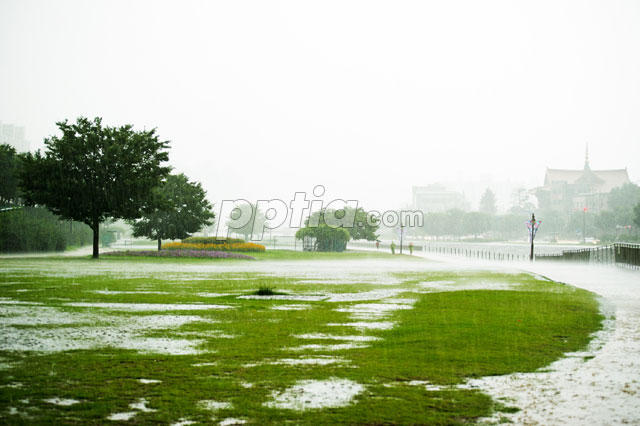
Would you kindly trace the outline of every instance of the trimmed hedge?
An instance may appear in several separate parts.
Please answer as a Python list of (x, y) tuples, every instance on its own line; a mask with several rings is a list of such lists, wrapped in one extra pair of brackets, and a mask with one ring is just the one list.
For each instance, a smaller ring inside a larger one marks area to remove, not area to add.
[(85, 224), (59, 220), (57, 216), (43, 208), (35, 207), (21, 207), (14, 210), (0, 212), (0, 252), (26, 252), (49, 251), (64, 251), (67, 245), (83, 245), (91, 243), (93, 234), (90, 228)]
[(235, 238), (215, 237), (187, 237), (189, 238), (182, 239), (182, 243), (199, 244), (228, 244), (242, 243), (246, 242), (242, 239)]
[(253, 243), (232, 243), (228, 244), (224, 243), (208, 244), (182, 243), (175, 242), (161, 245), (163, 250), (199, 250), (208, 251), (212, 250), (217, 251), (240, 252), (265, 252), (265, 246)]
[(104, 253), (101, 255), (108, 256), (139, 256), (150, 257), (173, 258), (205, 258), (209, 259), (224, 258), (249, 259), (256, 259), (250, 256), (241, 254), (219, 251), (186, 250), (153, 251), (133, 251), (128, 250), (126, 251), (119, 251)]

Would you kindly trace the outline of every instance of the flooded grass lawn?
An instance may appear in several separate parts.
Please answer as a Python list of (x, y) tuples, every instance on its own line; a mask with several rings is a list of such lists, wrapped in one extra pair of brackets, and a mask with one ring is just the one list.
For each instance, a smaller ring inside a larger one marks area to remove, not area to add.
[[(536, 370), (587, 345), (591, 334), (600, 328), (602, 319), (594, 294), (529, 274), (463, 270), (449, 271), (423, 260), (401, 259), (376, 254), (320, 257), (279, 255), (256, 261), (200, 261), (112, 258), (92, 262), (84, 259), (3, 259), (0, 274), (0, 422), (15, 424), (228, 424), (389, 424), (452, 424), (472, 422), (495, 412), (515, 410), (466, 384), (472, 378)], [(252, 294), (262, 285), (286, 294), (259, 297)]]

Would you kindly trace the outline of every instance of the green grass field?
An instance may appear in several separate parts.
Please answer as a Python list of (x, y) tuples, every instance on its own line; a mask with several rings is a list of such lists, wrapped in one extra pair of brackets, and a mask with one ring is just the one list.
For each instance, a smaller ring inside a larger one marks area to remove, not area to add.
[[(489, 415), (496, 410), (508, 412), (517, 409), (491, 399), (479, 390), (460, 386), (469, 378), (541, 369), (567, 352), (582, 349), (602, 322), (593, 294), (526, 274), (473, 271), (445, 271), (421, 259), (357, 252), (334, 254), (266, 252), (258, 261), (110, 258), (93, 261), (85, 259), (3, 259), (0, 270), (0, 422), (8, 424), (117, 424), (127, 414), (126, 424), (220, 423), (275, 424), (464, 424)], [(263, 285), (297, 298), (246, 298)]]

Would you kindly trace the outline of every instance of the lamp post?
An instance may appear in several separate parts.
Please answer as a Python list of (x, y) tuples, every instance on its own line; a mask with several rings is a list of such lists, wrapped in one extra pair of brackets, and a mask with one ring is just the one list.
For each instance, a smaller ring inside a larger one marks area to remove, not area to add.
[(583, 239), (582, 240), (583, 244), (586, 243), (586, 213), (588, 209), (589, 208), (585, 207), (583, 209), (583, 230), (582, 235)]
[(530, 261), (534, 261), (534, 242), (535, 236), (539, 227), (541, 223), (541, 221), (536, 221), (534, 212), (533, 214), (532, 212), (532, 216), (531, 220), (526, 222), (527, 227), (529, 231), (530, 241)]

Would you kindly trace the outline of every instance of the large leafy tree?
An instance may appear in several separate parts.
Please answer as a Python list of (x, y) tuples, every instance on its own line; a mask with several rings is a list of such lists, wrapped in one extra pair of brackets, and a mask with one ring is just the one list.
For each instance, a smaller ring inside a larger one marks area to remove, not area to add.
[(168, 160), (168, 142), (159, 140), (154, 130), (135, 131), (131, 125), (116, 127), (103, 127), (101, 118), (89, 119), (80, 116), (73, 125), (66, 121), (56, 123), (63, 135), (50, 137), (44, 140), (46, 147), (45, 152), (28, 153), (22, 157), (22, 166), (20, 172), (21, 187), (25, 203), (29, 205), (45, 205), (49, 210), (65, 219), (71, 219), (86, 223), (93, 230), (93, 258), (99, 258), (98, 248), (100, 223), (109, 218), (136, 219), (144, 212), (153, 210), (158, 205), (153, 189), (159, 186), (171, 169), (163, 164)]
[(352, 208), (347, 206), (342, 209), (336, 210), (325, 210), (315, 211), (305, 222), (306, 226), (310, 223), (314, 224), (326, 224), (331, 228), (341, 228), (346, 230), (349, 235), (349, 239), (374, 241), (378, 239), (377, 232), (380, 226), (380, 219), (377, 217), (368, 213), (362, 207)]
[(159, 207), (145, 214), (138, 220), (131, 222), (134, 236), (142, 236), (157, 240), (158, 248), (160, 252), (162, 239), (180, 239), (187, 238), (190, 234), (198, 231), (204, 226), (210, 225), (215, 216), (212, 210), (212, 206), (206, 198), (206, 192), (198, 182), (191, 182), (184, 174), (172, 175), (168, 176), (165, 182), (154, 191), (159, 200)]
[(345, 228), (333, 228), (324, 223), (322, 223), (317, 226), (307, 226), (298, 230), (295, 235), (296, 239), (303, 240), (306, 238), (311, 238), (315, 239), (314, 248), (316, 251), (329, 252), (341, 252), (346, 249), (346, 245), (350, 238), (349, 234)]
[[(303, 240), (307, 238), (315, 239), (314, 246), (314, 250), (327, 252), (328, 251), (341, 252), (345, 250), (348, 241), (352, 238), (349, 231), (351, 223), (351, 217), (339, 226), (328, 219), (331, 224), (327, 224), (325, 219), (330, 217), (340, 221), (344, 218), (347, 213), (345, 209), (336, 211), (323, 209), (315, 212), (305, 220), (305, 227), (298, 230), (295, 235), (296, 239)], [(344, 226), (347, 221), (350, 226)]]
[(354, 217), (354, 221), (353, 226), (343, 228), (349, 232), (351, 239), (356, 240), (376, 241), (378, 238), (377, 232), (380, 226), (380, 220), (379, 218), (369, 214), (360, 207), (353, 209), (346, 206), (345, 211), (346, 217)]

